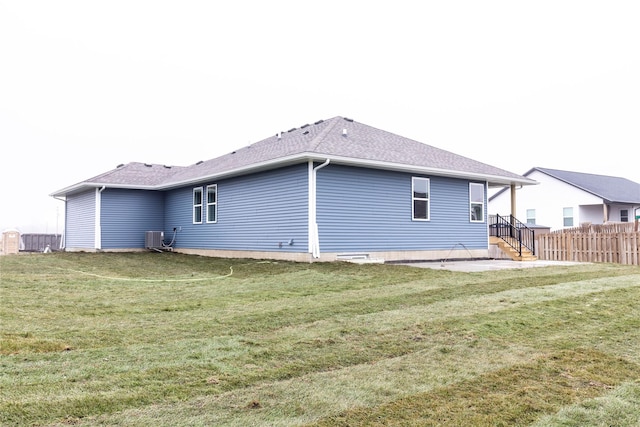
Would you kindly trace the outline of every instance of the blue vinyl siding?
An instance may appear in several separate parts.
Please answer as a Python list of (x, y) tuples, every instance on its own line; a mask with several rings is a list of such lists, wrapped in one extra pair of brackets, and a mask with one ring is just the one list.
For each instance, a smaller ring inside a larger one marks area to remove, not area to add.
[[(306, 252), (308, 248), (308, 182), (307, 163), (225, 180), (193, 185), (168, 192), (165, 201), (166, 205), (165, 230), (171, 230), (175, 227), (180, 229), (176, 237), (175, 248), (181, 248), (297, 252)], [(212, 184), (217, 184), (217, 223), (192, 224), (192, 196), (194, 187), (205, 187)], [(287, 245), (292, 238), (294, 245)]]
[[(116, 189), (106, 189), (101, 194), (101, 227), (102, 249), (144, 248), (146, 231), (164, 231), (164, 193), (155, 191)], [(170, 237), (165, 234), (165, 238)]]
[(418, 175), (396, 172), (330, 165), (317, 173), (317, 212), (321, 252), (334, 252), (416, 250), (445, 250), (462, 243), (467, 249), (486, 249), (488, 245), (487, 223), (471, 223), (469, 209), (469, 181), (435, 176), (424, 176), (430, 179), (430, 221), (412, 221), (412, 207), (411, 178)]
[(65, 207), (66, 224), (65, 227), (65, 247), (70, 248), (91, 249), (95, 248), (95, 191), (94, 189), (81, 193), (67, 196)]

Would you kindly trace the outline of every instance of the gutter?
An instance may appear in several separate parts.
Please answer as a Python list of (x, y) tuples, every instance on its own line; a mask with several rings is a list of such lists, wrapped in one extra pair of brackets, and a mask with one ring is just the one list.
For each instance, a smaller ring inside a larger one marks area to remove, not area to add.
[(207, 180), (213, 180), (270, 169), (287, 164), (294, 164), (306, 161), (320, 161), (329, 160), (336, 164), (364, 167), (430, 175), (444, 176), (483, 181), (487, 181), (494, 184), (509, 185), (513, 184), (526, 185), (536, 185), (537, 181), (524, 177), (513, 177), (462, 171), (447, 169), (442, 169), (397, 163), (362, 159), (340, 156), (321, 155), (318, 153), (307, 152), (275, 159), (259, 163), (241, 167), (218, 173), (211, 174), (158, 185), (153, 189), (164, 190), (189, 185)]
[(168, 190), (198, 183), (209, 180), (216, 180), (271, 169), (289, 164), (295, 164), (303, 162), (324, 161), (329, 160), (335, 164), (339, 164), (377, 169), (390, 170), (420, 174), (450, 177), (482, 181), (486, 181), (491, 184), (504, 185), (536, 185), (537, 181), (524, 177), (513, 177), (437, 168), (409, 165), (398, 163), (362, 159), (340, 156), (325, 156), (312, 152), (306, 152), (288, 156), (240, 167), (217, 173), (205, 174), (177, 181), (166, 182), (155, 185), (145, 185), (92, 182), (83, 182), (61, 189), (49, 195), (54, 197), (89, 188), (99, 188), (107, 184), (110, 188), (151, 190)]
[(61, 189), (53, 193), (49, 194), (49, 196), (61, 201), (65, 201), (64, 197), (70, 194), (93, 188), (98, 189), (108, 186), (110, 188), (126, 189), (149, 190), (158, 190), (160, 186), (154, 185), (117, 184), (102, 182), (82, 182)]

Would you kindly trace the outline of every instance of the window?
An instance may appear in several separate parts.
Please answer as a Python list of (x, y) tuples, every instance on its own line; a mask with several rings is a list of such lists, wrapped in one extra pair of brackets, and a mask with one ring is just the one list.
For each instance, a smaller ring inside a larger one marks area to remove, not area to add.
[(429, 190), (430, 182), (428, 178), (412, 177), (412, 216), (413, 220), (429, 220), (430, 207), (429, 204)]
[(529, 224), (534, 225), (536, 224), (535, 213), (535, 209), (527, 209), (526, 212), (526, 223)]
[(202, 187), (198, 187), (193, 189), (193, 224), (201, 224), (202, 222), (203, 195), (203, 191)]
[(621, 222), (628, 222), (629, 220), (629, 214), (627, 209), (624, 209), (620, 211), (620, 218)]
[(572, 227), (574, 223), (573, 216), (573, 208), (571, 207), (566, 207), (568, 208), (563, 208), (563, 226), (566, 227)]
[(217, 220), (217, 186), (218, 185), (215, 184), (207, 186), (207, 196), (206, 207), (207, 217), (206, 219), (207, 223), (215, 223)]
[(484, 184), (476, 183), (470, 183), (469, 186), (470, 212), (470, 222), (484, 222), (484, 192), (485, 188)]

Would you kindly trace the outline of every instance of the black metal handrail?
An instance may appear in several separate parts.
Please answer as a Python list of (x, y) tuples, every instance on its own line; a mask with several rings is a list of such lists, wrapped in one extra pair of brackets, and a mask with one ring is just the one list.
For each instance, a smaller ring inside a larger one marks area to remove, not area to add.
[(535, 235), (534, 231), (518, 220), (512, 215), (507, 216), (491, 215), (490, 224), (490, 235), (500, 238), (517, 251), (520, 257), (522, 254), (522, 247), (527, 248), (535, 256)]

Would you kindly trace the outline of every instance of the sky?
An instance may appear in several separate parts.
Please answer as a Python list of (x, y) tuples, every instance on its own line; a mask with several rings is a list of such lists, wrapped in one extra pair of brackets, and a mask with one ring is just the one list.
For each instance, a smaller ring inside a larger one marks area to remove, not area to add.
[(0, 0), (0, 231), (15, 227), (23, 233), (62, 233), (64, 226), (64, 204), (49, 194), (131, 161), (184, 166), (219, 156), (288, 129), (340, 115), (519, 174), (541, 167), (617, 176), (640, 183), (640, 1), (393, 1), (325, 0), (318, 2), (272, 0), (204, 1), (82, 1)]

